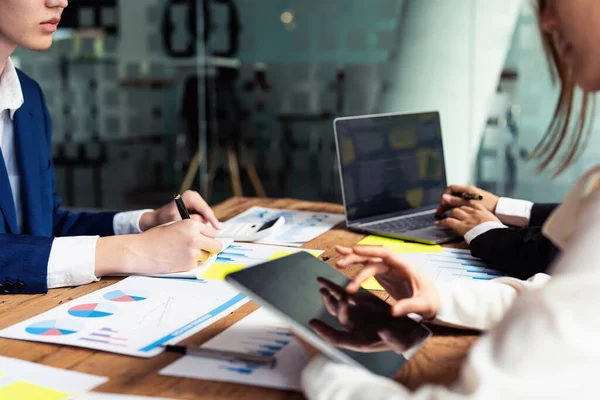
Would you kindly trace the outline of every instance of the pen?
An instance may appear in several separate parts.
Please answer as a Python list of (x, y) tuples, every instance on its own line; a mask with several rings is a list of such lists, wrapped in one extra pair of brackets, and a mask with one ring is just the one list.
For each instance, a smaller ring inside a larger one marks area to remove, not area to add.
[(180, 215), (182, 219), (190, 219), (190, 215), (180, 194), (176, 193), (174, 197), (175, 202)]
[[(180, 194), (176, 193), (174, 197), (174, 200), (182, 220), (190, 219), (190, 215)], [(201, 253), (199, 259), (198, 257), (198, 262), (203, 262), (209, 259), (211, 255), (211, 253), (205, 250), (201, 249)]]
[(228, 351), (204, 348), (195, 346), (184, 346), (166, 345), (165, 347), (166, 351), (178, 353), (187, 355), (226, 360), (233, 361), (237, 361), (268, 366), (268, 367), (273, 368), (276, 364), (276, 358), (271, 356), (256, 355), (252, 354)]
[(483, 198), (484, 197), (480, 194), (475, 193), (459, 192), (453, 192), (452, 195), (455, 196), (460, 197), (466, 200), (482, 200)]

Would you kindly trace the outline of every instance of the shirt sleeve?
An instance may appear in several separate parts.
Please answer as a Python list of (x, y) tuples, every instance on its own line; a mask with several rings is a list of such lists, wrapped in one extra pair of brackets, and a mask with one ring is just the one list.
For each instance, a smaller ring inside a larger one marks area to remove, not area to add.
[(120, 235), (141, 233), (140, 224), (140, 220), (143, 214), (154, 211), (150, 209), (141, 210), (117, 213), (114, 217), (113, 222), (113, 226), (115, 235)]
[(491, 281), (481, 281), (457, 280), (440, 282), (436, 284), (440, 298), (440, 308), (433, 322), (440, 325), (485, 331), (494, 327), (504, 316), (513, 304), (516, 298), (526, 292), (538, 289), (546, 285), (550, 280), (550, 275), (539, 273), (525, 281), (514, 278), (506, 277), (498, 278)]
[(519, 227), (528, 227), (531, 215), (531, 211), (534, 203), (529, 201), (502, 197), (501, 196), (496, 207), (495, 214), (502, 223), (508, 225)]
[(54, 288), (70, 286), (78, 286), (99, 280), (95, 275), (95, 262), (96, 244), (99, 236), (74, 236), (68, 237), (55, 238), (52, 245), (48, 261), (48, 269), (47, 284), (49, 289)]
[(491, 230), (496, 229), (503, 229), (508, 227), (500, 222), (494, 221), (487, 221), (476, 226), (469, 230), (464, 236), (465, 241), (469, 246), (470, 242), (479, 236)]

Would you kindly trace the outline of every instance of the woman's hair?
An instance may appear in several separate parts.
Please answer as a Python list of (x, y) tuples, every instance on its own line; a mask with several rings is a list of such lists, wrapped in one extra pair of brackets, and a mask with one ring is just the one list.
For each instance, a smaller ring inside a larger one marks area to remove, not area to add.
[(588, 122), (590, 105), (594, 103), (591, 93), (586, 91), (582, 93), (581, 108), (577, 112), (577, 120), (574, 126), (570, 127), (574, 112), (575, 86), (570, 68), (566, 62), (561, 59), (552, 35), (541, 30), (541, 17), (547, 5), (547, 0), (537, 0), (538, 5), (538, 21), (543, 41), (544, 48), (549, 65), (553, 84), (558, 78), (560, 82), (560, 95), (550, 124), (544, 136), (532, 152), (529, 158), (539, 160), (538, 172), (545, 170), (551, 162), (557, 159), (559, 151), (564, 153), (553, 172), (553, 178), (559, 175), (577, 159), (586, 147), (590, 134), (589, 129), (585, 129)]

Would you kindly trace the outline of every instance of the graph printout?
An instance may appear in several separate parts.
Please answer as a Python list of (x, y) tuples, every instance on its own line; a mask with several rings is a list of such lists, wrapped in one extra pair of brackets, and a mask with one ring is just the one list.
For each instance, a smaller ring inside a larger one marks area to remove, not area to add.
[(225, 282), (218, 281), (179, 279), (166, 279), (143, 277), (129, 277), (115, 284), (59, 306), (37, 316), (0, 331), (0, 337), (77, 346), (142, 357), (150, 357), (162, 352), (164, 344), (174, 344), (191, 335), (230, 313), (249, 300)]

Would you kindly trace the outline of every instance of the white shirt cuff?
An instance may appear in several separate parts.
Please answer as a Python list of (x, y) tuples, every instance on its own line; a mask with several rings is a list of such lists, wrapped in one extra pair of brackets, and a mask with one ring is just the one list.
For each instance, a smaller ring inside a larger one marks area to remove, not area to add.
[(501, 197), (498, 202), (496, 207), (495, 214), (503, 224), (519, 227), (528, 227), (531, 215), (531, 211), (534, 203), (529, 201)]
[(140, 220), (142, 215), (148, 212), (152, 212), (154, 210), (148, 209), (134, 211), (124, 212), (115, 214), (113, 221), (113, 228), (115, 235), (136, 234), (142, 232), (140, 226)]
[(63, 237), (54, 239), (51, 249), (48, 262), (48, 269), (47, 284), (49, 289), (68, 286), (78, 286), (99, 280), (95, 275), (95, 262), (96, 242), (100, 236), (77, 236), (75, 237)]
[(496, 221), (487, 221), (476, 226), (467, 232), (464, 236), (464, 238), (467, 244), (470, 244), (472, 240), (473, 240), (480, 235), (485, 233), (490, 230), (501, 228), (508, 228), (503, 224)]

